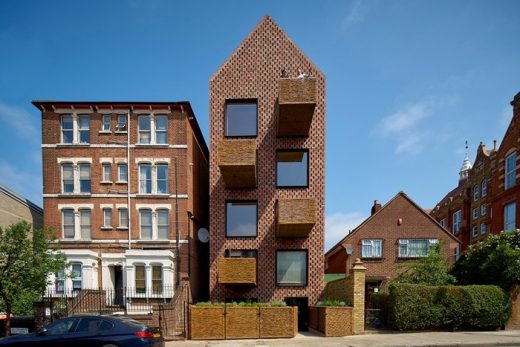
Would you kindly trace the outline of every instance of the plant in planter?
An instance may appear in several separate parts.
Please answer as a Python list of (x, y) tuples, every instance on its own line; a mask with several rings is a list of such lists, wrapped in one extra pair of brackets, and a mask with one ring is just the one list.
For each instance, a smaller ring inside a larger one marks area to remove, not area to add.
[(336, 300), (326, 300), (317, 302), (316, 306), (310, 307), (310, 315), (309, 319), (311, 328), (321, 331), (326, 336), (341, 336), (352, 335), (352, 307), (347, 305), (347, 302)]

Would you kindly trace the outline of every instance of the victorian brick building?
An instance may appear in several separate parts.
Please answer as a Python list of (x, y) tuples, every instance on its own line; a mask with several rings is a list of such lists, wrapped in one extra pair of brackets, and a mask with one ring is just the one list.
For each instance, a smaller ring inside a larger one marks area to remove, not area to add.
[(322, 290), (323, 282), (325, 127), (325, 80), (322, 74), (277, 25), (270, 17), (266, 16), (210, 79), (210, 249), (210, 295), (212, 300), (256, 300), (260, 301), (283, 300), (303, 308), (316, 302)]
[(57, 242), (71, 265), (72, 277), (62, 273), (56, 274), (54, 289), (57, 293), (88, 288), (112, 289), (121, 294), (122, 287), (133, 288), (126, 295), (149, 293), (159, 296), (172, 294), (170, 290), (179, 278), (189, 275), (194, 296), (203, 296), (207, 275), (204, 270), (208, 261), (200, 258), (200, 244), (192, 237), (199, 227), (207, 226), (208, 150), (189, 102), (70, 102), (36, 101), (32, 103), (42, 112), (43, 188), (44, 211), (44, 225), (56, 230)]
[(378, 287), (386, 280), (394, 277), (407, 261), (427, 255), (429, 248), (434, 244), (441, 243), (441, 251), (452, 263), (459, 248), (460, 241), (438, 223), (410, 198), (404, 192), (400, 192), (382, 207), (376, 200), (369, 217), (334, 246), (325, 255), (325, 273), (330, 274), (347, 274), (356, 258), (360, 258), (366, 268), (366, 282), (369, 289)]

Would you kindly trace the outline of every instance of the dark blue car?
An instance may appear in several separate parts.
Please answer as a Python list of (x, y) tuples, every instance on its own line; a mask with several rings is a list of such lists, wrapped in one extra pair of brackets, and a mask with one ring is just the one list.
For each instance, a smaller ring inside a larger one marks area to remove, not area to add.
[(123, 316), (78, 316), (57, 320), (36, 333), (6, 337), (0, 340), (0, 346), (15, 346), (20, 347), (27, 346), (38, 347), (42, 346), (55, 347), (63, 347), (67, 346), (78, 347), (139, 347), (143, 346), (152, 347), (165, 347), (165, 342), (159, 330), (151, 328), (140, 322)]

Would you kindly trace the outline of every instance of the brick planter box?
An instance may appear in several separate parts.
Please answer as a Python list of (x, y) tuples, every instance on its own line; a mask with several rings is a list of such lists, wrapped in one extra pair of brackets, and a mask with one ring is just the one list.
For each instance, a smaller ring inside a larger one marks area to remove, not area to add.
[(225, 307), (204, 307), (190, 306), (190, 339), (225, 339)]
[(296, 336), (298, 329), (298, 312), (297, 307), (288, 306), (286, 307), (260, 307), (259, 311), (260, 313), (260, 338), (291, 338)]
[(225, 314), (226, 328), (226, 339), (236, 339), (259, 338), (259, 307), (235, 307), (227, 306)]
[(309, 307), (309, 323), (310, 327), (323, 333), (327, 337), (335, 337), (353, 335), (352, 324), (353, 326), (352, 307), (340, 307), (325, 306), (321, 307)]

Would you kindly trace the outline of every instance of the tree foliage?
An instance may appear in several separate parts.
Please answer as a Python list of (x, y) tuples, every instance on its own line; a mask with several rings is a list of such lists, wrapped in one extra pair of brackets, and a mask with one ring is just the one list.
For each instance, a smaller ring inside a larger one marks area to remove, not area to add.
[(502, 233), (498, 235), (490, 235), (483, 241), (469, 247), (455, 264), (451, 273), (456, 277), (458, 282), (462, 284), (492, 284), (497, 285), (507, 290), (514, 284), (520, 284), (520, 233), (517, 231)]
[(67, 265), (64, 255), (58, 251), (52, 251), (48, 249), (48, 242), (54, 235), (47, 229), (34, 229), (31, 233), (31, 225), (26, 222), (22, 221), (4, 229), (0, 228), (0, 304), (7, 314), (6, 327), (6, 336), (10, 331), (10, 313), (19, 315), (30, 314), (33, 300), (43, 293), (48, 283), (48, 274), (62, 269)]
[(393, 281), (397, 283), (420, 284), (424, 285), (437, 286), (451, 284), (455, 282), (455, 277), (449, 274), (448, 262), (446, 256), (440, 253), (441, 247), (440, 243), (431, 246), (426, 257), (419, 258), (406, 264), (405, 269), (399, 273), (397, 277)]

